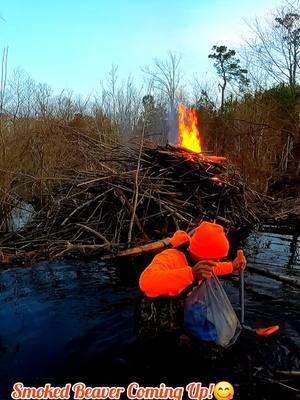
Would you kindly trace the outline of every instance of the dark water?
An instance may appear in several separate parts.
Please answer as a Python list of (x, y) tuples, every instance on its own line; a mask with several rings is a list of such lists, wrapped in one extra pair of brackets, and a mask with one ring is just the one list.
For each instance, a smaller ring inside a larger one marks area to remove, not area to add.
[[(300, 290), (272, 279), (253, 274), (247, 273), (247, 285), (248, 293), (246, 306), (249, 319), (255, 323), (256, 317), (258, 322), (266, 321), (267, 324), (277, 324), (277, 320), (282, 327), (283, 334), (287, 336), (300, 348)], [(296, 277), (300, 280), (300, 235), (285, 235), (278, 233), (271, 233), (265, 232), (258, 235), (251, 235), (248, 240), (248, 248), (247, 252), (249, 264), (258, 267), (267, 268), (276, 273)], [(257, 296), (259, 301), (255, 301), (255, 292), (257, 292), (262, 296)], [(261, 305), (260, 297), (263, 301), (263, 305)], [(253, 290), (254, 295), (250, 295)]]
[[(198, 344), (184, 343), (175, 351), (172, 346), (152, 343), (149, 347), (137, 343), (134, 331), (134, 310), (140, 296), (137, 286), (138, 270), (126, 265), (116, 266), (93, 262), (86, 263), (73, 261), (65, 263), (59, 262), (43, 262), (34, 267), (23, 269), (16, 268), (0, 271), (0, 399), (8, 399), (13, 383), (20, 381), (27, 385), (43, 385), (48, 382), (61, 385), (78, 381), (100, 386), (108, 384), (125, 385), (132, 381), (150, 385), (162, 382), (182, 385), (194, 381), (201, 381), (205, 384), (225, 379), (231, 381), (236, 388), (237, 398), (249, 399), (255, 397), (259, 399), (276, 398), (279, 394), (284, 398), (298, 398), (299, 393), (283, 387), (271, 380), (283, 380), (274, 373), (276, 369), (299, 369), (300, 352), (300, 290), (250, 273), (246, 273), (246, 323), (254, 328), (277, 324), (281, 326), (280, 333), (268, 339), (259, 338), (252, 334), (243, 333), (237, 344), (223, 354), (208, 353)], [(261, 233), (248, 238), (247, 254), (250, 265), (267, 267), (277, 272), (300, 276), (300, 239), (289, 235)], [(222, 282), (235, 308), (239, 312), (238, 279), (224, 278)], [(300, 387), (294, 379), (283, 382), (289, 386)], [(253, 383), (252, 375), (257, 377), (259, 383)], [(260, 382), (260, 375), (267, 377)]]

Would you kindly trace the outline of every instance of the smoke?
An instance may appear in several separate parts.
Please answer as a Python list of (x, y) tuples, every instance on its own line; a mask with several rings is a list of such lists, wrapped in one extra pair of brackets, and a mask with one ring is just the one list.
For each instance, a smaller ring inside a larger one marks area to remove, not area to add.
[(168, 143), (171, 144), (178, 144), (178, 118), (177, 111), (175, 107), (172, 107), (168, 114), (168, 118), (167, 122), (168, 128)]

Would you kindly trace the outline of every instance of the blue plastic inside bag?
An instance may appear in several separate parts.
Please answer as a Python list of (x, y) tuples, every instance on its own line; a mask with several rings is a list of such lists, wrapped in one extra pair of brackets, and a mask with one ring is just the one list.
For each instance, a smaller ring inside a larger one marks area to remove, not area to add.
[(234, 310), (218, 278), (214, 275), (212, 278), (205, 281), (193, 288), (187, 297), (185, 302), (184, 321), (185, 329), (192, 335), (200, 340), (213, 342), (223, 347), (227, 347), (233, 344), (238, 337), (241, 331), (241, 326)]
[(190, 304), (186, 306), (185, 311), (185, 326), (189, 333), (199, 339), (206, 341), (217, 341), (217, 331), (215, 326), (212, 322), (208, 320), (207, 315), (207, 305), (199, 303), (193, 303), (195, 304)]

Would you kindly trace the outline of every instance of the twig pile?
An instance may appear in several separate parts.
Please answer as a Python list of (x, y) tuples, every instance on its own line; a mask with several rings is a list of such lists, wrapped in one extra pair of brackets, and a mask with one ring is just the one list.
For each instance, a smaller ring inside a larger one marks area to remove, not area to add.
[(97, 159), (98, 167), (88, 171), (81, 171), (68, 177), (52, 194), (49, 205), (37, 213), (31, 225), (21, 232), (3, 237), (0, 242), (0, 247), (5, 260), (5, 254), (42, 253), (55, 257), (81, 252), (88, 254), (95, 252), (102, 254), (114, 252), (168, 236), (178, 229), (190, 230), (204, 219), (221, 223), (231, 230), (237, 230), (253, 224), (257, 219), (256, 212), (257, 202), (263, 203), (257, 193), (246, 187), (241, 177), (228, 163), (202, 158), (195, 154), (174, 146), (160, 147), (147, 146), (143, 147), (143, 152), (126, 146), (106, 148), (105, 156)]
[(292, 225), (299, 225), (300, 217), (300, 198), (290, 197), (286, 198), (280, 198), (276, 201), (274, 203), (272, 210), (271, 216), (272, 222), (280, 224), (284, 223), (288, 223)]

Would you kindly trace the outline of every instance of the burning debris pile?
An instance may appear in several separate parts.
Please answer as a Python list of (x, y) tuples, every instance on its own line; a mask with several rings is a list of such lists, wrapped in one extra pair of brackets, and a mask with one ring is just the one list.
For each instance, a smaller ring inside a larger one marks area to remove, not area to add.
[(247, 187), (239, 174), (223, 157), (206, 156), (202, 150), (196, 112), (180, 105), (178, 112), (179, 145), (160, 147), (145, 143), (142, 136), (138, 145), (109, 145), (90, 140), (86, 135), (81, 138), (81, 151), (89, 157), (90, 169), (83, 171), (73, 171), (66, 176), (51, 194), (46, 206), (36, 213), (32, 223), (21, 231), (3, 236), (0, 242), (2, 264), (34, 257), (60, 257), (78, 253), (89, 254), (116, 254), (123, 250), (168, 237), (178, 229), (191, 230), (202, 220), (216, 221), (224, 225), (228, 231), (236, 231), (253, 225), (257, 220), (256, 212), (258, 208), (261, 215), (263, 202), (258, 194)]
[(217, 157), (207, 158), (177, 146), (156, 147), (145, 145), (141, 148), (118, 147), (106, 149), (106, 159), (101, 161), (102, 168), (96, 171), (84, 171), (69, 177), (66, 183), (59, 185), (52, 195), (48, 206), (38, 212), (30, 226), (26, 230), (5, 236), (0, 241), (3, 263), (15, 262), (24, 257), (44, 256), (59, 257), (77, 253), (92, 254), (105, 254), (116, 253), (127, 248), (165, 238), (178, 229), (190, 230), (203, 219), (222, 223), (229, 230), (237, 230), (252, 225), (256, 220), (256, 205), (259, 200), (259, 195), (245, 186), (243, 180), (230, 164)]

